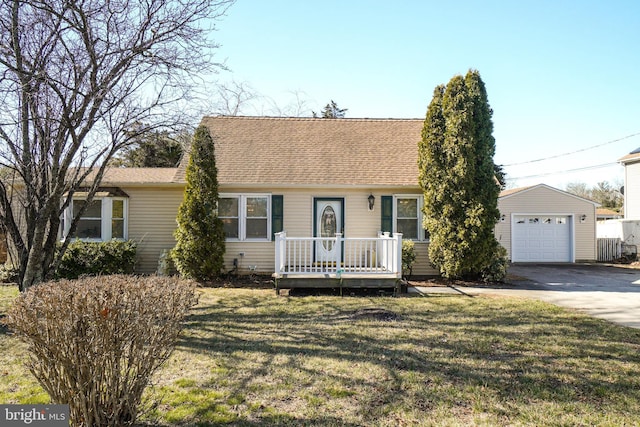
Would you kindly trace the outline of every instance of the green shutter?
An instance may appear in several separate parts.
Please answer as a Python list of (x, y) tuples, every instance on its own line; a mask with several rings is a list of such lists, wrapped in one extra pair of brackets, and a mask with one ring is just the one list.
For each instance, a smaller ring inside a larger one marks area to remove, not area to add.
[(393, 229), (393, 196), (381, 196), (381, 232), (387, 232), (392, 233)]
[(272, 241), (275, 240), (275, 234), (284, 230), (283, 221), (283, 195), (271, 195), (271, 217), (272, 237)]

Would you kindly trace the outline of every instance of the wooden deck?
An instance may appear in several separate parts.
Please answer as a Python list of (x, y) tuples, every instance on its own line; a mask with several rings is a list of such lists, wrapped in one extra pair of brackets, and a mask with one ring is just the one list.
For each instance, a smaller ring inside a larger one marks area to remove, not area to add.
[(342, 294), (342, 289), (356, 288), (383, 289), (393, 289), (396, 294), (400, 291), (400, 279), (394, 274), (355, 274), (343, 273), (338, 277), (334, 274), (306, 274), (302, 275), (298, 274), (285, 275), (280, 277), (274, 277), (276, 292), (279, 295), (281, 289), (312, 288), (329, 288), (340, 289)]
[[(282, 289), (309, 288), (377, 288), (398, 289), (402, 273), (402, 235), (397, 233), (392, 236), (387, 233), (380, 233), (377, 237), (345, 238), (340, 234), (330, 238), (308, 237), (287, 237), (286, 232), (276, 233), (275, 268), (273, 276), (277, 293)], [(317, 251), (321, 246), (339, 250), (325, 251)]]

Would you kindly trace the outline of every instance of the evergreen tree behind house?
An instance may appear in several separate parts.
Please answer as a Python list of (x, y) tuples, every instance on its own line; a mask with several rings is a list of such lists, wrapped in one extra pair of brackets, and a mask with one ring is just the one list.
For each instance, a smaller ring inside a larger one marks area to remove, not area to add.
[(320, 116), (314, 111), (312, 112), (314, 119), (319, 117), (323, 118), (336, 119), (341, 119), (345, 117), (347, 109), (342, 109), (338, 107), (337, 103), (333, 99), (323, 109)]
[(137, 124), (127, 131), (127, 133), (133, 141), (126, 147), (115, 157), (110, 161), (110, 166), (116, 167), (167, 168), (177, 167), (182, 157), (183, 152), (191, 137), (190, 132), (185, 130), (177, 132), (171, 132), (166, 130), (148, 129), (148, 126), (141, 124)]

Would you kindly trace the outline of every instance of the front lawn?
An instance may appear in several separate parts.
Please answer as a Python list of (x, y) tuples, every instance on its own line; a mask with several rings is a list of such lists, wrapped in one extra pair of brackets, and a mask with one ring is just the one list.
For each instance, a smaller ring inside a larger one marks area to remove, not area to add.
[[(168, 364), (155, 376), (154, 387), (147, 390), (147, 399), (160, 402), (142, 421), (154, 425), (271, 425), (364, 426), (435, 425), (439, 426), (498, 425), (528, 425), (532, 426), (583, 425), (614, 426), (631, 425), (640, 419), (640, 330), (618, 326), (533, 300), (453, 295), (436, 295), (425, 297), (276, 297), (271, 290), (217, 288), (200, 290), (200, 302), (189, 319), (184, 335)], [(24, 345), (0, 328), (0, 403), (47, 402), (47, 397), (21, 363), (26, 356)], [(0, 287), (0, 317), (17, 293), (14, 288)]]

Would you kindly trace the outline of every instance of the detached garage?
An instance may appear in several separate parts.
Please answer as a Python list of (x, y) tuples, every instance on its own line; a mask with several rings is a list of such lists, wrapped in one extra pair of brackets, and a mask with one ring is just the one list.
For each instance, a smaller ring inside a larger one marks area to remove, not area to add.
[(569, 263), (579, 261), (592, 261), (596, 259), (596, 203), (540, 183), (535, 186), (506, 190), (501, 193), (498, 203), (501, 216), (495, 230), (498, 241), (505, 247), (512, 262), (550, 262)]

